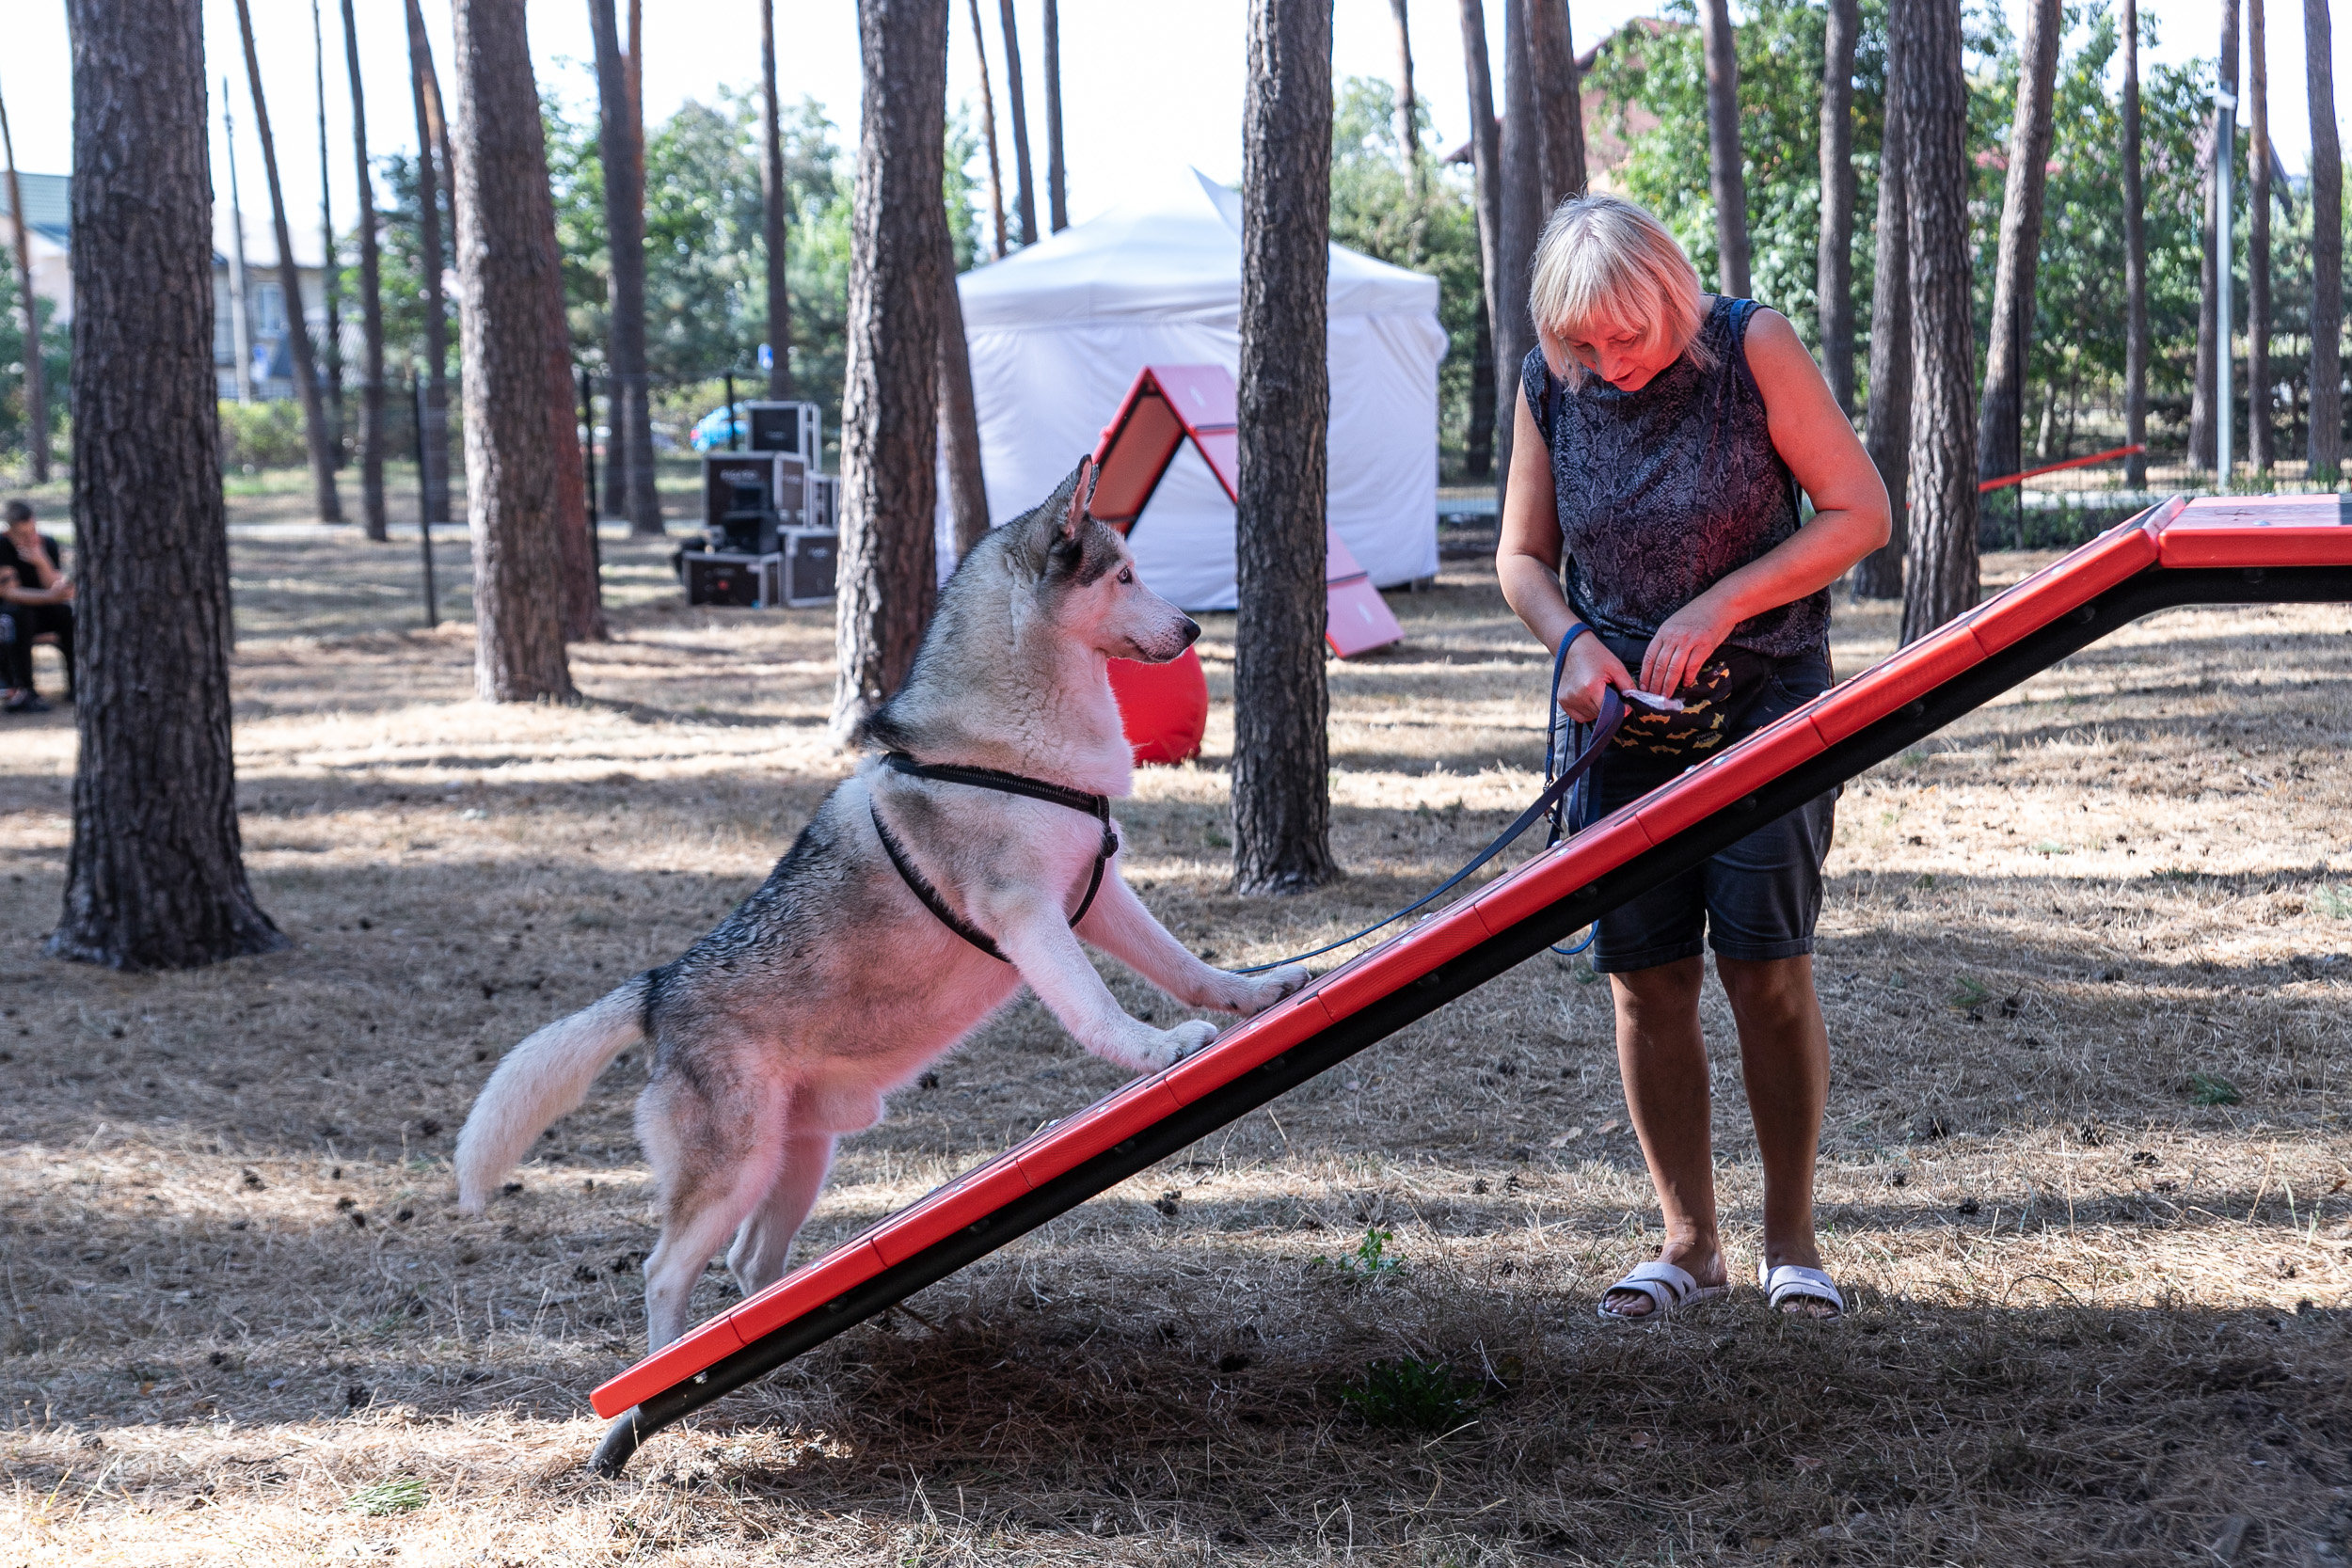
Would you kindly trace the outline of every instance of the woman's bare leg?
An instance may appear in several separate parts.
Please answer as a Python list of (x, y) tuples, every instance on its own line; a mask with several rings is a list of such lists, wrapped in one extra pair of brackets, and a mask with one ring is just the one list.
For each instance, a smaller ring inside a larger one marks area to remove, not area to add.
[[(1629, 1111), (1660, 1200), (1666, 1239), (1659, 1259), (1686, 1270), (1703, 1286), (1724, 1285), (1726, 1277), (1720, 1251), (1712, 1179), (1708, 1065), (1699, 1024), (1698, 1001), (1704, 972), (1702, 958), (1695, 957), (1612, 976), (1620, 1066)], [(1655, 1307), (1645, 1292), (1612, 1291), (1603, 1302), (1607, 1310), (1630, 1319), (1647, 1316)]]
[[(1825, 1026), (1814, 985), (1811, 956), (1759, 961), (1717, 958), (1717, 971), (1732, 1007), (1740, 1038), (1743, 1077), (1756, 1132), (1764, 1179), (1764, 1258), (1769, 1265), (1821, 1266), (1813, 1215), (1815, 1170), (1827, 1090), (1828, 1054)], [(1825, 1316), (1827, 1304), (1799, 1301), (1788, 1309)]]

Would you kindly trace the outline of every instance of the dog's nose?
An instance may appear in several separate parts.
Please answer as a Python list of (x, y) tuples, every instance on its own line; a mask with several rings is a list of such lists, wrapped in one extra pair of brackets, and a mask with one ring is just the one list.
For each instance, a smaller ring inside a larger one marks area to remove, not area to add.
[(1184, 645), (1188, 647), (1199, 639), (1201, 628), (1198, 623), (1187, 617), (1184, 619)]

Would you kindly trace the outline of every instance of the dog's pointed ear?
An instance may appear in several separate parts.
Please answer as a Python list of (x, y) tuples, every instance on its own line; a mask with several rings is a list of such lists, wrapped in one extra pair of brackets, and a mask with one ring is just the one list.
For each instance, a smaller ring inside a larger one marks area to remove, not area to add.
[(1074, 544), (1082, 535), (1089, 515), (1089, 509), (1098, 475), (1092, 457), (1084, 455), (1062, 487), (1069, 493), (1057, 528), (1057, 542), (1064, 545)]

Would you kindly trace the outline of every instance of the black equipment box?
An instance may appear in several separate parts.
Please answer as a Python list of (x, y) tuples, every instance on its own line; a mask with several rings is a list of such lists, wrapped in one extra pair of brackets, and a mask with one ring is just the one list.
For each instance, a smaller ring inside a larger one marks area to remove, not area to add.
[(759, 554), (685, 547), (675, 554), (674, 566), (685, 586), (689, 604), (764, 609), (809, 607), (830, 601), (836, 592), (837, 537), (832, 531), (792, 529), (780, 531), (777, 551)]
[(680, 556), (679, 568), (690, 605), (726, 606), (758, 608), (767, 602), (762, 594), (766, 578), (772, 575), (771, 557), (690, 549)]
[(821, 452), (820, 406), (805, 402), (749, 402), (741, 405), (748, 429), (748, 446), (754, 452), (783, 452), (799, 456), (811, 469), (818, 466)]
[(798, 608), (830, 601), (836, 594), (837, 534), (830, 529), (786, 530), (780, 540), (776, 581), (768, 603)]
[(712, 452), (704, 454), (705, 534), (712, 549), (723, 552), (760, 555), (775, 553), (780, 531), (809, 527), (809, 465), (797, 454), (778, 452)]

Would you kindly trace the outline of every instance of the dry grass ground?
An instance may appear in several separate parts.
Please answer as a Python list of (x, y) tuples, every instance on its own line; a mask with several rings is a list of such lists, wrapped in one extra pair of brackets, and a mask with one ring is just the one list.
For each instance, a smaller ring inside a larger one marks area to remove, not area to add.
[[(1603, 986), (1578, 963), (1546, 957), (651, 1444), (623, 1481), (586, 1480), (587, 1390), (635, 1353), (650, 1207), (628, 1117), (642, 1060), (612, 1071), (485, 1220), (455, 1215), (446, 1155), (474, 1090), (506, 1045), (684, 944), (755, 882), (846, 763), (825, 746), (830, 618), (684, 610), (651, 547), (609, 541), (620, 640), (575, 651), (580, 706), (496, 710), (469, 701), (469, 628), (416, 629), (413, 546), (251, 532), (238, 539), (237, 740), (248, 863), (294, 950), (199, 974), (127, 977), (43, 959), (67, 849), (72, 715), (10, 723), (0, 756), (0, 1563), (577, 1562), (2212, 1562), (2333, 1563), (2352, 1552), (2352, 1210), (2345, 1004), (2352, 955), (2351, 609), (2173, 611), (2092, 650), (1847, 789), (1819, 961), (1837, 1061), (1821, 1174), (1827, 1252), (1858, 1309), (1834, 1329), (1770, 1321), (1753, 1286), (1668, 1326), (1604, 1328), (1591, 1304), (1654, 1235), (1655, 1217), (1618, 1100)], [(1405, 900), (1478, 846), (1534, 788), (1542, 667), (1474, 561), (1398, 604), (1406, 644), (1333, 672), (1335, 837), (1346, 881), (1289, 904), (1228, 895), (1223, 717), (1200, 766), (1146, 773), (1125, 812), (1132, 876), (1185, 940), (1231, 963), (1307, 946)], [(825, 1246), (1118, 1080), (1023, 1004), (847, 1148), (810, 1239)], [(1752, 1259), (1757, 1178), (1724, 1012), (1711, 999), (1725, 1212)], [(1837, 662), (1849, 673), (1890, 647), (1889, 611), (1838, 607)], [(1208, 618), (1212, 684), (1230, 673), (1231, 618)], [(1395, 1267), (1350, 1267), (1370, 1230)]]

